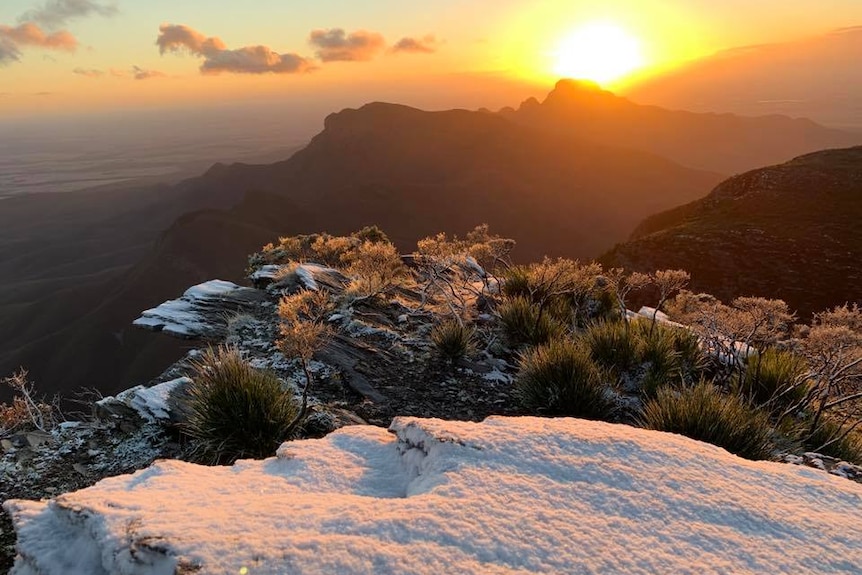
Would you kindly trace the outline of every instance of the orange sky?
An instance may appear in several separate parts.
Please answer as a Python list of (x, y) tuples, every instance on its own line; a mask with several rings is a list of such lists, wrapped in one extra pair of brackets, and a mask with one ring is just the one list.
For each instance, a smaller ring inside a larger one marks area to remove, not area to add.
[[(489, 106), (518, 103), (509, 99), (531, 90), (537, 94), (555, 82), (558, 46), (573, 30), (595, 21), (613, 23), (639, 42), (645, 65), (638, 73), (644, 77), (725, 48), (794, 39), (862, 23), (862, 3), (857, 0), (794, 1), (790, 0), (609, 0), (600, 3), (583, 0), (439, 0), (423, 5), (393, 1), (320, 0), (312, 6), (273, 0), (257, 0), (249, 7), (226, 1), (122, 0), (4, 0), (0, 8), (0, 117), (14, 117), (37, 113), (72, 113), (131, 107), (195, 106), (259, 99), (313, 99), (348, 94), (360, 101), (399, 98), (434, 102), (439, 93), (441, 106), (455, 105), (459, 93), (466, 105), (483, 96)], [(614, 89), (638, 79), (636, 74), (609, 86)]]

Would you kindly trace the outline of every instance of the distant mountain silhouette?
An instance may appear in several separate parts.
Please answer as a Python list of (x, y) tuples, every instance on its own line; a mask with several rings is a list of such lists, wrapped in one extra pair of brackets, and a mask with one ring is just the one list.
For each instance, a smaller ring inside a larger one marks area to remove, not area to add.
[[(87, 384), (110, 392), (157, 374), (160, 367), (176, 359), (183, 346), (148, 342), (149, 335), (132, 330), (130, 324), (140, 311), (181, 293), (188, 286), (213, 278), (241, 280), (246, 255), (280, 235), (321, 231), (345, 233), (370, 224), (380, 224), (404, 250), (413, 249), (416, 239), (440, 231), (463, 233), (479, 223), (488, 222), (496, 232), (518, 239), (518, 257), (531, 260), (548, 254), (590, 259), (624, 238), (647, 215), (699, 198), (722, 178), (716, 174), (690, 169), (650, 153), (594, 144), (576, 134), (550, 132), (513, 123), (497, 115), (469, 111), (426, 112), (402, 106), (378, 103), (330, 115), (321, 134), (288, 160), (267, 166), (216, 165), (203, 175), (158, 192), (192, 208), (236, 205), (230, 210), (190, 212), (176, 220), (136, 265), (86, 286), (70, 281), (71, 292), (27, 308), (19, 318), (31, 320), (33, 329), (0, 350), (0, 374), (26, 364), (45, 390), (66, 390)], [(144, 212), (135, 210), (117, 218), (133, 218)], [(61, 258), (55, 254), (45, 264)]]
[(845, 147), (862, 143), (862, 135), (826, 128), (806, 119), (791, 119), (783, 116), (745, 117), (728, 114), (703, 114), (669, 110), (652, 106), (642, 106), (603, 90), (590, 82), (562, 80), (542, 103), (534, 99), (527, 100), (517, 110), (505, 109), (500, 112), (506, 118), (530, 126), (572, 134), (597, 143), (646, 151), (666, 157), (687, 166), (729, 175), (788, 160), (799, 155), (828, 148)]
[(862, 25), (838, 30), (822, 35), (791, 42), (744, 47), (723, 51), (662, 76), (651, 78), (627, 90), (626, 95), (636, 101), (692, 111), (723, 111), (749, 115), (781, 113), (794, 117), (806, 117), (831, 126), (862, 126), (862, 104), (858, 95), (862, 89), (862, 66), (857, 62), (862, 51)]
[(850, 301), (862, 302), (862, 211), (862, 146), (848, 149), (824, 151), (800, 157), (784, 164), (753, 171), (727, 180), (705, 198), (649, 218), (638, 227), (630, 241), (617, 246), (600, 259), (604, 264), (642, 271), (667, 268), (683, 268), (692, 273), (692, 287), (727, 300), (740, 295), (754, 295), (785, 299), (802, 317)]

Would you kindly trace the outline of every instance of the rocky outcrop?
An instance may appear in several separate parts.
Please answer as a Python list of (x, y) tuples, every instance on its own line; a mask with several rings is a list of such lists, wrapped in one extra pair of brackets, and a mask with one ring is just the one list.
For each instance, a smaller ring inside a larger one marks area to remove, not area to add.
[(233, 314), (249, 309), (263, 300), (263, 295), (257, 290), (241, 287), (233, 283), (220, 280), (212, 280), (190, 288), (179, 299), (167, 301), (155, 308), (144, 311), (140, 317), (133, 322), (136, 327), (163, 332), (169, 335), (188, 339), (201, 338), (216, 339), (224, 336), (228, 317)]

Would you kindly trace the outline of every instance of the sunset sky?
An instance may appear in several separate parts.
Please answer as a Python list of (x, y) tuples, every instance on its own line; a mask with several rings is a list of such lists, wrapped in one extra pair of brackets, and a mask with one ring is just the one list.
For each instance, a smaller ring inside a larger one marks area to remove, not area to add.
[(437, 0), (420, 4), (394, 0), (316, 0), (255, 0), (246, 3), (215, 0), (4, 0), (0, 5), (0, 116), (97, 111), (111, 108), (198, 105), (289, 96), (309, 98), (344, 89), (366, 100), (390, 93), (391, 86), (465, 90), (464, 78), (486, 78), (523, 85), (548, 86), (560, 75), (561, 46), (570, 60), (585, 57), (565, 41), (581, 28), (597, 23), (612, 26), (638, 47), (640, 70), (607, 83), (614, 89), (657, 71), (731, 47), (792, 40), (862, 23), (862, 3), (858, 0), (608, 0), (601, 2), (569, 0)]

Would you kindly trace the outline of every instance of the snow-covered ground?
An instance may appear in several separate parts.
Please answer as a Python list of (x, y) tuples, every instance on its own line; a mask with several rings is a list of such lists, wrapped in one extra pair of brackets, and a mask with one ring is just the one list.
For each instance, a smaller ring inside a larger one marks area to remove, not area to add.
[(176, 461), (161, 461), (138, 473), (104, 480), (93, 487), (43, 502), (8, 501), (19, 532), (19, 559), (13, 573), (71, 574), (274, 573), (402, 574), (627, 573), (859, 573), (862, 557), (862, 485), (811, 469), (739, 459), (718, 448), (677, 436), (617, 425), (568, 419), (491, 418), (480, 424), (399, 417), (388, 431), (370, 426), (349, 426), (320, 439), (284, 443), (275, 459), (239, 462), (231, 467), (203, 467)]

